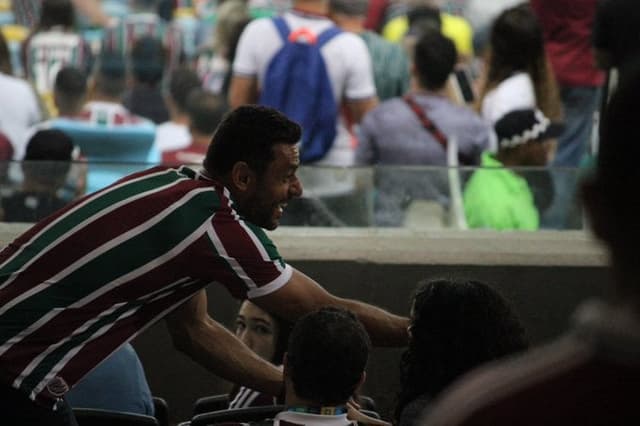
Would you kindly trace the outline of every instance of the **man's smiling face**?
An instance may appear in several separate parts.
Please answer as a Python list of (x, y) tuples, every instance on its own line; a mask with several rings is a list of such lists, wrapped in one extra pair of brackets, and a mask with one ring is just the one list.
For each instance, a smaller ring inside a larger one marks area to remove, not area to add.
[(280, 143), (273, 146), (273, 159), (262, 176), (256, 178), (255, 184), (249, 192), (243, 202), (241, 212), (249, 221), (256, 225), (269, 230), (277, 228), (285, 207), (290, 199), (302, 196), (302, 185), (298, 179), (296, 172), (300, 164), (298, 146)]

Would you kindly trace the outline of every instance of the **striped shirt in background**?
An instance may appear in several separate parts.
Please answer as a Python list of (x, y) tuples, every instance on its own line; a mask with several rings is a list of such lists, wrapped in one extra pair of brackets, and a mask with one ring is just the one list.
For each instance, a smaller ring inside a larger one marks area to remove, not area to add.
[(116, 349), (211, 283), (223, 284), (234, 297), (256, 297), (273, 292), (287, 283), (292, 273), (262, 229), (243, 220), (235, 210), (228, 189), (188, 168), (172, 169), (157, 167), (127, 177), (102, 191), (86, 196), (37, 224), (0, 252), (0, 380), (22, 391), (32, 399), (50, 406), (87, 373)]
[(167, 66), (169, 71), (173, 70), (180, 64), (182, 55), (182, 45), (180, 31), (171, 24), (166, 23), (158, 15), (151, 13), (135, 13), (124, 17), (116, 26), (105, 29), (102, 49), (109, 52), (116, 52), (128, 57), (136, 41), (142, 37), (147, 36), (161, 40), (167, 52), (168, 57)]
[(16, 25), (17, 24), (30, 28), (34, 28), (39, 21), (41, 4), (42, 4), (42, 0), (12, 0), (12, 8)]
[(47, 107), (50, 115), (55, 115), (55, 108), (52, 97), (54, 83), (58, 71), (65, 66), (73, 66), (88, 73), (92, 70), (92, 56), (89, 44), (78, 34), (66, 31), (62, 28), (55, 27), (47, 31), (39, 32), (25, 41), (23, 48), (23, 62), (26, 78), (31, 81)]
[(380, 101), (404, 95), (409, 88), (410, 79), (409, 60), (407, 55), (401, 45), (389, 42), (374, 32), (367, 31), (360, 34), (368, 48), (371, 58), (373, 67), (374, 79), (377, 93)]

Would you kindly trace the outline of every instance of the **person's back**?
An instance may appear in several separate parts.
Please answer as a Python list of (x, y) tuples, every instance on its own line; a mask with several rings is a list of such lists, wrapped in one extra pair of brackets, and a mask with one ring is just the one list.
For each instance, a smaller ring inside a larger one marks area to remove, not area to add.
[[(365, 116), (360, 129), (360, 138), (356, 153), (356, 165), (404, 166), (411, 165), (448, 166), (447, 151), (448, 141), (455, 140), (459, 153), (465, 164), (473, 165), (479, 163), (481, 152), (488, 147), (489, 139), (489, 128), (474, 111), (469, 108), (457, 105), (446, 97), (446, 84), (456, 62), (456, 53), (453, 42), (438, 32), (432, 31), (422, 36), (415, 46), (415, 59), (412, 88), (406, 96), (385, 101)], [(379, 225), (398, 225), (403, 223), (407, 200), (421, 199), (434, 200), (446, 207), (449, 197), (449, 190), (446, 173), (424, 172), (420, 175), (414, 171), (383, 167), (377, 170), (378, 195), (376, 199), (376, 220)], [(425, 120), (435, 126), (427, 128)], [(427, 180), (425, 173), (429, 173)]]
[(42, 130), (35, 133), (27, 144), (25, 157), (22, 164), (23, 180), (21, 189), (2, 199), (2, 220), (6, 222), (17, 222), (34, 223), (49, 215), (65, 206), (69, 201), (60, 197), (58, 192), (65, 182), (70, 169), (73, 158), (74, 146), (69, 136), (58, 130)]
[(354, 1), (350, 0), (331, 0), (329, 4), (330, 18), (345, 31), (349, 31), (358, 34), (365, 42), (370, 53), (377, 95), (380, 100), (385, 100), (397, 96), (402, 96), (408, 89), (410, 80), (409, 59), (404, 49), (399, 44), (389, 42), (376, 33), (365, 29), (365, 22), (369, 1), (365, 0)]
[[(352, 111), (354, 121), (359, 122), (363, 114), (377, 103), (369, 53), (363, 41), (356, 35), (343, 32), (333, 37), (322, 47), (321, 52), (331, 84), (333, 97), (338, 106), (346, 104)], [(230, 106), (233, 108), (245, 103), (254, 103), (258, 101), (260, 92), (264, 89), (264, 78), (273, 58), (277, 55), (283, 45), (279, 32), (271, 19), (259, 19), (251, 22), (243, 32), (238, 45), (237, 53), (233, 66), (233, 76), (229, 96)], [(321, 13), (327, 13), (327, 5), (322, 1), (315, 1), (295, 2), (293, 11), (285, 13), (283, 17), (291, 33), (304, 36), (306, 34), (313, 39), (335, 25)], [(336, 116), (336, 136), (330, 150), (317, 164), (340, 166), (349, 166), (353, 164), (353, 152), (350, 136), (343, 122)], [(299, 8), (303, 5), (319, 12), (305, 11)]]
[(38, 26), (32, 34), (25, 42), (23, 46), (23, 64), (26, 76), (32, 83), (42, 98), (51, 115), (55, 116), (56, 112), (52, 97), (54, 81), (58, 71), (65, 66), (74, 66), (89, 74), (93, 63), (92, 54), (89, 46), (78, 32), (74, 29), (74, 10), (71, 0), (45, 0), (42, 5), (41, 18)]
[(157, 124), (165, 122), (170, 118), (161, 89), (165, 69), (164, 65), (166, 56), (164, 48), (159, 40), (148, 36), (143, 36), (135, 41), (130, 53), (130, 74), (132, 82), (122, 101), (125, 106), (133, 113), (150, 120)]

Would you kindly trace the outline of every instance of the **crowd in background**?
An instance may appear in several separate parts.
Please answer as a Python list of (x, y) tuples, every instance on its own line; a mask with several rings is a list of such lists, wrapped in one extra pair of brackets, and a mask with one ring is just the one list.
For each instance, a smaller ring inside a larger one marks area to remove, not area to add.
[[(377, 165), (373, 226), (402, 226), (413, 201), (429, 200), (448, 212), (455, 202), (446, 174), (415, 177), (400, 166), (544, 167), (538, 170), (489, 175), (483, 180), (462, 173), (462, 188), (471, 180), (476, 188), (462, 194), (465, 227), (498, 229), (581, 228), (581, 215), (575, 207), (577, 180), (575, 168), (588, 164), (597, 148), (595, 130), (604, 87), (608, 88), (604, 70), (619, 66), (623, 53), (632, 49), (632, 40), (622, 44), (610, 29), (611, 14), (595, 0), (582, 2), (577, 6), (568, 1), (382, 0), (361, 1), (171, 0), (31, 0), (0, 3), (0, 90), (9, 102), (0, 102), (0, 129), (5, 160), (24, 160), (29, 140), (37, 131), (54, 127), (72, 136), (76, 157), (90, 161), (156, 163), (200, 163), (220, 117), (231, 108), (263, 100), (267, 66), (278, 49), (277, 34), (267, 18), (285, 13), (290, 25), (336, 25), (351, 38), (341, 35), (322, 48), (338, 110), (335, 138), (328, 152), (306, 164), (343, 167)], [(321, 202), (305, 200), (292, 206), (285, 223), (295, 225), (360, 225), (343, 205), (357, 194), (357, 185), (326, 179), (308, 192), (320, 194)], [(68, 201), (79, 194), (100, 189), (134, 168), (91, 172), (91, 168), (74, 167), (67, 180), (46, 191)], [(514, 110), (532, 110), (536, 120), (511, 120), (501, 139), (495, 127), (501, 118)], [(446, 151), (450, 140), (455, 140), (458, 162), (452, 162)], [(9, 181), (20, 181), (21, 172), (9, 171)], [(518, 138), (529, 134), (536, 125), (536, 137)], [(599, 69), (592, 53), (594, 45), (598, 53)], [(60, 77), (75, 70), (77, 77)], [(41, 211), (23, 219), (40, 218)]]

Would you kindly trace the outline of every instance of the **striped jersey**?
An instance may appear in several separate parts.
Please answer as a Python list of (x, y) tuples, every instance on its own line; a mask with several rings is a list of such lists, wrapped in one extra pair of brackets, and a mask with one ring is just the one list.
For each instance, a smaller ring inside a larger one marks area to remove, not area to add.
[(24, 392), (32, 399), (50, 406), (89, 371), (123, 344), (211, 283), (223, 284), (234, 297), (256, 297), (275, 291), (287, 283), (292, 273), (262, 229), (244, 220), (236, 211), (229, 192), (224, 186), (186, 167), (178, 168), (157, 167), (127, 177), (104, 189), (80, 199), (37, 224), (0, 252), (0, 380)]
[(173, 70), (180, 64), (182, 53), (182, 42), (179, 30), (173, 25), (162, 20), (157, 14), (151, 13), (133, 13), (122, 18), (118, 24), (105, 30), (102, 43), (102, 49), (111, 52), (115, 52), (128, 56), (136, 41), (143, 37), (151, 37), (160, 40), (167, 52), (167, 65), (168, 69)]
[(92, 55), (88, 43), (77, 33), (66, 31), (60, 27), (55, 27), (47, 31), (37, 32), (24, 43), (23, 50), (23, 64), (26, 76), (34, 85), (39, 95), (46, 99), (52, 96), (55, 79), (59, 70), (66, 66), (73, 66), (86, 73), (91, 72), (92, 62)]

